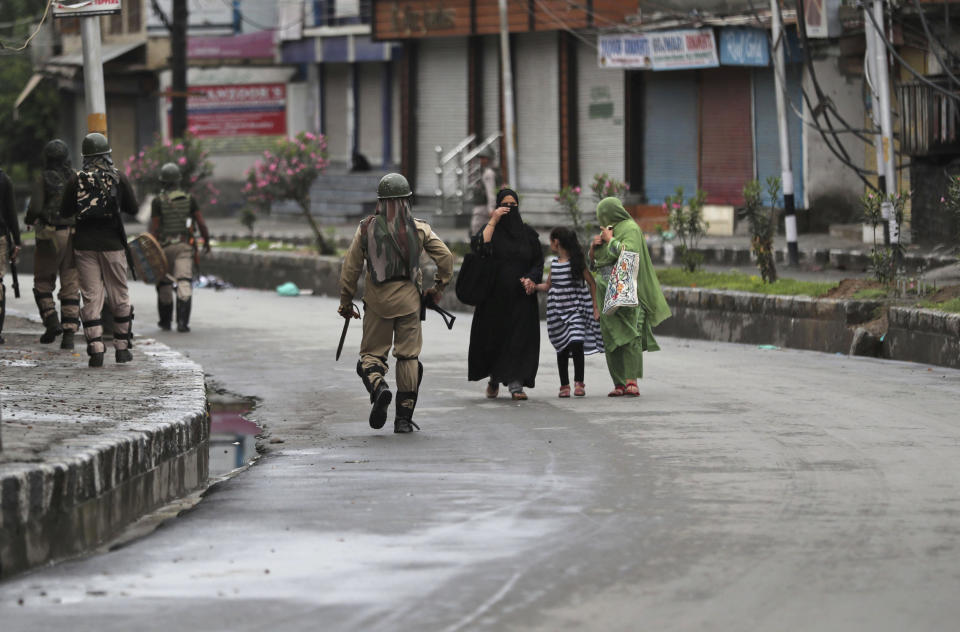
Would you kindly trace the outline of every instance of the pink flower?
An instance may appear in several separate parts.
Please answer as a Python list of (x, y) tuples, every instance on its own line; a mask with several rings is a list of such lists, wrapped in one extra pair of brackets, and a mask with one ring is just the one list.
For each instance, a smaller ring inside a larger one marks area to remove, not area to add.
[(304, 135), (307, 139), (311, 140), (311, 141), (316, 139), (316, 136), (310, 132), (306, 132)]
[(181, 143), (179, 143), (173, 148), (177, 151), (183, 151), (185, 148), (183, 144)]
[(177, 162), (181, 165), (186, 165), (187, 163), (187, 158), (185, 157), (180, 157)]
[(943, 203), (945, 202), (945, 197), (941, 197), (940, 202)]
[(580, 194), (581, 192), (581, 187), (577, 186), (573, 189), (576, 194)]
[(172, 143), (171, 142), (170, 140), (167, 140), (163, 142), (165, 147), (170, 147)]
[(218, 201), (217, 198), (212, 198), (209, 203), (212, 204), (217, 204)]
[(665, 211), (666, 210), (668, 209), (668, 205), (665, 201), (662, 205), (662, 207)]

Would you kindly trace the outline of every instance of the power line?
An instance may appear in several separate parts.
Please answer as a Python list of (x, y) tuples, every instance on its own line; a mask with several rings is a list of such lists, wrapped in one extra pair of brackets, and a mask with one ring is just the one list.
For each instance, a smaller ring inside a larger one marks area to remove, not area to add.
[(949, 52), (949, 48), (943, 47), (942, 43), (935, 39), (931, 33), (922, 8), (917, 0), (913, 0), (914, 5), (919, 14), (924, 31), (930, 44), (930, 50), (934, 55), (940, 66), (953, 82), (960, 85), (960, 81), (951, 71), (948, 64), (946, 63), (937, 51), (934, 42), (942, 47)]
[(53, 3), (53, 0), (48, 0), (46, 7), (39, 23), (33, 33), (29, 36), (21, 47), (17, 48), (10, 48), (0, 39), (0, 50), (9, 50), (12, 52), (21, 52), (27, 48), (33, 39), (37, 36), (44, 24), (49, 14), (50, 9)]
[[(554, 22), (567, 32), (594, 50), (598, 50), (598, 46), (587, 39), (570, 27), (549, 8), (542, 0), (535, 0), (535, 3), (554, 20)], [(531, 15), (535, 14), (528, 4), (528, 11)]]

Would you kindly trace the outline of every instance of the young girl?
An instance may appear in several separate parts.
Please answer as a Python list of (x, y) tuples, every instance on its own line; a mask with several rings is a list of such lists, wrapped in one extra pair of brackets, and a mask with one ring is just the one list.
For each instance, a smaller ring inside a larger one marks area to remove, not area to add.
[(546, 281), (534, 286), (536, 290), (547, 291), (547, 321), (549, 338), (557, 351), (558, 365), (561, 383), (559, 397), (564, 398), (570, 397), (570, 385), (568, 371), (568, 363), (571, 355), (574, 363), (574, 396), (585, 396), (584, 373), (584, 354), (603, 353), (604, 349), (598, 321), (600, 313), (596, 301), (596, 289), (593, 277), (587, 268), (584, 254), (575, 233), (567, 227), (556, 227), (550, 233), (551, 251), (558, 256), (551, 260), (551, 268)]

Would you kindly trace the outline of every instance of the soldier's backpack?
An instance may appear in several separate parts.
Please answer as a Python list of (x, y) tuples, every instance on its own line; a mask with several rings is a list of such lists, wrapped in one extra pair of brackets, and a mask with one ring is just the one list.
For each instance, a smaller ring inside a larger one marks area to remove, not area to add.
[(77, 204), (80, 210), (77, 216), (77, 222), (100, 221), (115, 218), (118, 214), (118, 190), (115, 180), (97, 168), (89, 171), (78, 171)]

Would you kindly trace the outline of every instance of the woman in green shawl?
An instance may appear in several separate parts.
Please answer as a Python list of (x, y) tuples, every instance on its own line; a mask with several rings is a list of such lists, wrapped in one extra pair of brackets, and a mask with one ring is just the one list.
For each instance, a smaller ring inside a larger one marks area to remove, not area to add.
[(601, 314), (600, 321), (608, 368), (614, 383), (614, 390), (607, 394), (612, 397), (627, 395), (639, 396), (637, 381), (643, 374), (642, 352), (660, 350), (651, 329), (671, 315), (654, 270), (642, 231), (617, 198), (608, 196), (597, 205), (597, 216), (602, 228), (601, 234), (594, 237), (590, 252), (590, 258), (594, 265), (597, 288), (597, 303), (603, 305), (610, 271), (618, 259), (621, 249), (640, 253), (640, 263), (637, 281), (639, 305), (635, 307), (621, 307), (611, 314)]

